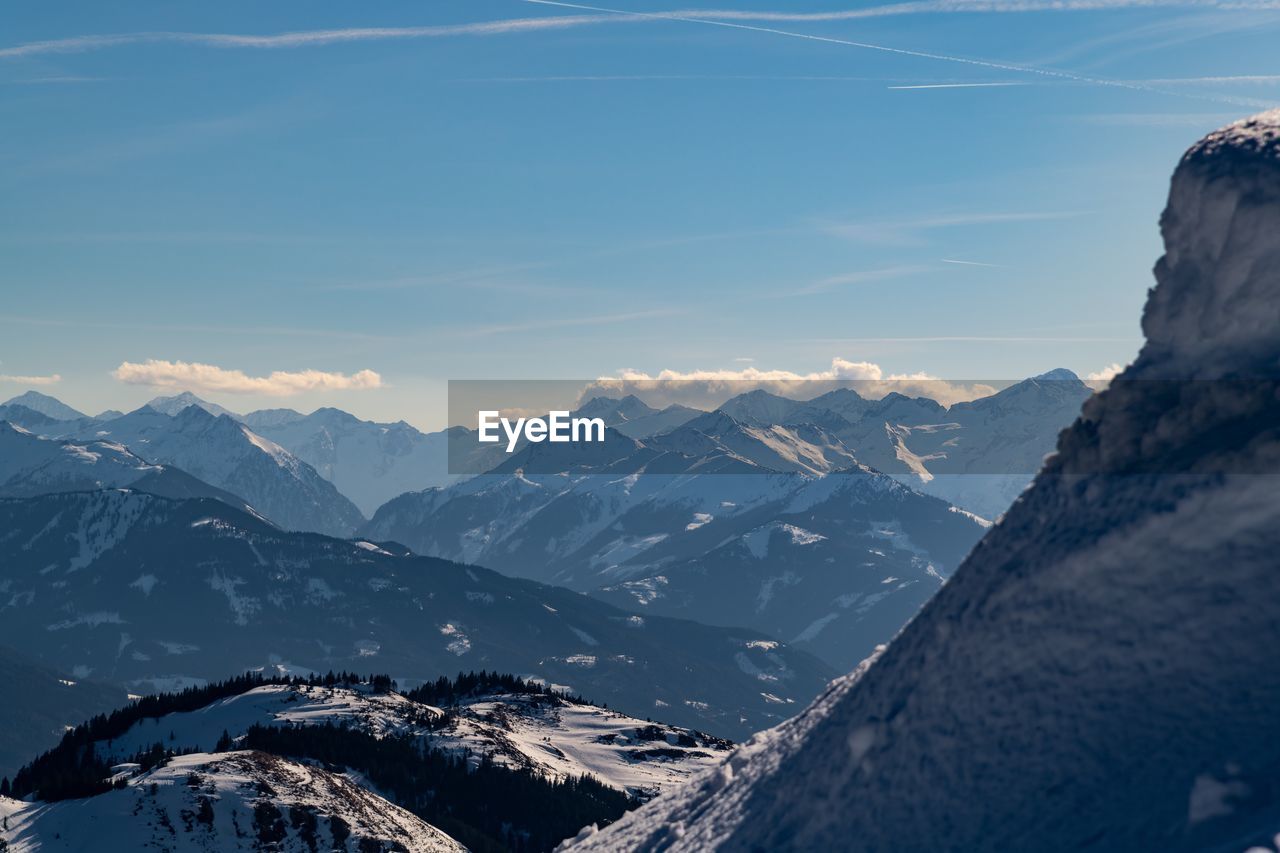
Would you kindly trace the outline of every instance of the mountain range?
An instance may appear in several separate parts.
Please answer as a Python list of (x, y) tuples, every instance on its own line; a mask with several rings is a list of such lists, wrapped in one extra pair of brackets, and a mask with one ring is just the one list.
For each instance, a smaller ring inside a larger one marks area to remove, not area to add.
[[(932, 400), (893, 393), (872, 401), (845, 387), (802, 402), (758, 390), (739, 395), (709, 413), (677, 405), (658, 410), (633, 396), (588, 399), (575, 414), (602, 418), (610, 427), (603, 445), (523, 444), (510, 455), (475, 445), (475, 432), (458, 428), (426, 435), (405, 424), (376, 424), (327, 407), (306, 415), (282, 408), (239, 415), (186, 393), (158, 399), (126, 416), (55, 421), (21, 403), (23, 398), (61, 416), (75, 411), (28, 395), (0, 409), (42, 436), (72, 436), (71, 448), (102, 441), (162, 467), (168, 480), (195, 479), (181, 488), (119, 476), (88, 478), (81, 464), (65, 482), (129, 487), (168, 496), (213, 496), (249, 507), (281, 528), (404, 543), (417, 553), (486, 566), (508, 574), (572, 587), (626, 608), (729, 627), (743, 626), (808, 649), (838, 669), (847, 668), (894, 634), (933, 593), (986, 529), (987, 522), (964, 505), (1001, 509), (1023, 486), (1061, 427), (1091, 391), (1071, 373), (1057, 370), (948, 410)], [(447, 471), (460, 446), (489, 473), (464, 479)], [(19, 495), (51, 490), (47, 477), (22, 473), (3, 493)], [(338, 486), (359, 497), (365, 509), (396, 492), (367, 522)], [(401, 491), (425, 481), (439, 484), (424, 491)], [(928, 495), (930, 491), (955, 497), (951, 505)]]
[(833, 671), (819, 660), (750, 629), (710, 627), (677, 619), (638, 615), (564, 589), (506, 577), (493, 571), (410, 554), (402, 547), (285, 531), (254, 515), (212, 499), (173, 500), (124, 489), (0, 500), (0, 639), (75, 677), (124, 684), (135, 694), (179, 688), (257, 667), (284, 673), (377, 668), (410, 685), (462, 668), (496, 668), (582, 691), (620, 709), (737, 738), (782, 720), (821, 689)]

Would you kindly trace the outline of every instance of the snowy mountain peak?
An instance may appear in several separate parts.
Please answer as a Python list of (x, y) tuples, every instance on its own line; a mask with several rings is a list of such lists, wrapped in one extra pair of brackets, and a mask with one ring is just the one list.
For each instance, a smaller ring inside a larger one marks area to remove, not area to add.
[(601, 396), (594, 397), (582, 404), (574, 414), (584, 417), (602, 417), (608, 425), (629, 421), (655, 414), (659, 411), (648, 405), (634, 395), (629, 394), (621, 398), (613, 398)]
[(0, 405), (6, 406), (15, 405), (22, 406), (55, 420), (73, 420), (85, 417), (84, 414), (63, 403), (54, 397), (31, 390), (10, 399)]
[(186, 409), (193, 407), (201, 409), (213, 415), (228, 415), (238, 420), (239, 416), (224, 407), (205, 401), (188, 391), (184, 391), (177, 395), (164, 397), (157, 397), (145, 404), (156, 411), (172, 416), (175, 416)]
[(718, 410), (731, 416), (739, 422), (759, 426), (767, 426), (786, 422), (789, 415), (802, 405), (799, 402), (774, 394), (763, 389), (757, 389), (737, 395), (720, 406)]
[(1066, 368), (1057, 368), (1031, 378), (1038, 381), (1067, 381), (1080, 382), (1079, 376), (1071, 370)]
[(241, 420), (252, 429), (283, 426), (303, 420), (306, 416), (296, 410), (285, 408), (256, 410), (245, 415)]
[(1149, 342), (1126, 378), (1208, 379), (1233, 375), (1274, 376), (1280, 351), (1280, 277), (1277, 273), (1275, 234), (1280, 233), (1280, 109), (1235, 123), (1209, 135), (1186, 153), (1173, 178), (1169, 203), (1161, 222), (1167, 252), (1155, 267), (1158, 285), (1152, 292), (1143, 317), (1143, 328)]

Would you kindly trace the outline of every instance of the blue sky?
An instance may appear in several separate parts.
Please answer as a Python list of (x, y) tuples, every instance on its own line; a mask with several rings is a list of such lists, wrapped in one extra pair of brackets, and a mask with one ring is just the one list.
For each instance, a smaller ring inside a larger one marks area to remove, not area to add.
[(610, 8), (658, 14), (646, 17), (510, 0), (423, 3), (14, 4), (0, 33), (0, 287), (0, 399), (33, 387), (23, 378), (60, 376), (39, 388), (87, 411), (130, 407), (172, 389), (135, 383), (173, 380), (233, 409), (334, 404), (365, 417), (435, 427), (443, 421), (445, 379), (590, 377), (621, 372), (762, 370), (827, 375), (835, 359), (948, 378), (1013, 378), (1063, 366), (1084, 374), (1130, 359), (1140, 343), (1139, 314), (1160, 248), (1156, 223), (1176, 157), (1205, 130), (1280, 102), (1277, 4), (932, 0), (892, 4), (742, 2), (699, 6), (640, 1)]

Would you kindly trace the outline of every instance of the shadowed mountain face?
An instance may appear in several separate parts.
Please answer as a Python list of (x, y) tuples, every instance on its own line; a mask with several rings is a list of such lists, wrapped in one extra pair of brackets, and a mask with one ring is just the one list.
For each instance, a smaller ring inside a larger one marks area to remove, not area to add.
[(448, 470), (448, 435), (445, 431), (425, 434), (406, 423), (378, 423), (361, 420), (338, 409), (322, 408), (306, 416), (287, 410), (271, 410), (247, 414), (242, 420), (250, 429), (278, 444), (314, 468), (367, 515), (372, 515), (381, 505), (402, 493), (450, 483), (456, 479)]
[(564, 685), (618, 708), (736, 738), (775, 723), (822, 688), (832, 671), (808, 654), (777, 644), (754, 630), (716, 628), (652, 616), (639, 616), (566, 590), (508, 578), (484, 569), (413, 556), (371, 544), (286, 532), (214, 500), (171, 501), (127, 490), (0, 501), (0, 605), (0, 643), (9, 643), (81, 676), (124, 683), (139, 693), (216, 678), (257, 666), (283, 671), (376, 670), (411, 684), (463, 669), (500, 669)]
[(1276, 488), (1280, 435), (1280, 110), (1230, 126), (1192, 147), (1175, 173), (1162, 227), (1166, 248), (1142, 322), (1147, 342), (1135, 363), (1087, 405), (1035, 482), (886, 652), (840, 681), (802, 715), (746, 744), (721, 769), (582, 840), (577, 850), (797, 850), (842, 848), (852, 838), (862, 850), (1239, 850), (1272, 843), (1280, 824), (1280, 672), (1274, 652), (1280, 645), (1279, 502)]
[(142, 460), (121, 445), (103, 441), (78, 442), (44, 439), (0, 420), (0, 497), (21, 497), (55, 493), (126, 487), (156, 495), (174, 498), (211, 497), (243, 510), (251, 510), (241, 499), (195, 478), (175, 467), (153, 464)]
[(60, 671), (12, 648), (0, 646), (0, 684), (5, 685), (3, 704), (4, 725), (0, 727), (0, 778), (11, 777), (18, 768), (39, 753), (56, 745), (68, 726), (74, 726), (95, 715), (108, 712), (126, 703), (127, 695), (123, 687), (76, 679), (67, 671)]
[(135, 454), (153, 462), (177, 466), (194, 477), (239, 496), (276, 523), (288, 529), (320, 532), (340, 536), (350, 535), (364, 520), (357, 508), (313, 468), (278, 445), (262, 437), (228, 415), (213, 415), (198, 404), (183, 405), (171, 416), (147, 406), (116, 419), (80, 427), (76, 435), (88, 439), (101, 439), (125, 445)]

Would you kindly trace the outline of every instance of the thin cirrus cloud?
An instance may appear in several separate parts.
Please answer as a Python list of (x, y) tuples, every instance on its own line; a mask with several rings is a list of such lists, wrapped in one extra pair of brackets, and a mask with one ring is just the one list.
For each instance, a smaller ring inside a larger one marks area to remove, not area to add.
[(1048, 68), (921, 51), (775, 28), (762, 24), (781, 22), (820, 22), (908, 14), (941, 13), (981, 13), (1108, 9), (1157, 6), (1264, 10), (1280, 8), (1280, 0), (921, 0), (845, 11), (812, 13), (728, 10), (645, 12), (547, 0), (522, 0), (530, 4), (560, 8), (583, 13), (446, 25), (353, 28), (294, 31), (267, 35), (181, 32), (142, 32), (106, 35), (96, 34), (31, 42), (0, 49), (0, 60), (64, 53), (75, 53), (143, 43), (181, 43), (219, 48), (277, 49), (309, 47), (358, 42), (493, 35), (563, 29), (609, 23), (651, 21), (671, 21), (723, 27), (968, 66), (1032, 76), (1040, 80), (1078, 83), (1251, 106), (1221, 95), (1171, 92), (1137, 81), (1117, 80)]
[(822, 230), (831, 235), (859, 242), (892, 246), (909, 246), (920, 245), (926, 242), (926, 233), (941, 229), (1061, 220), (1081, 216), (1080, 212), (1057, 211), (959, 214), (943, 215), (905, 220), (892, 220), (861, 222), (830, 223), (822, 226)]
[(591, 326), (625, 323), (633, 321), (665, 318), (685, 314), (684, 310), (673, 308), (665, 308), (612, 314), (572, 317), (561, 317), (515, 323), (468, 327), (455, 330), (454, 337), (479, 337), (513, 333), (536, 332), (572, 327)]
[(890, 90), (925, 90), (971, 88), (996, 88), (1017, 87), (1031, 85), (1028, 81), (1004, 81), (1000, 82), (967, 82), (945, 83), (911, 84), (886, 86)]
[(151, 359), (141, 363), (123, 362), (111, 373), (117, 380), (128, 384), (206, 392), (270, 396), (289, 396), (311, 391), (339, 391), (376, 389), (383, 386), (380, 374), (368, 369), (351, 374), (313, 370), (290, 371), (274, 371), (266, 376), (250, 376), (240, 370), (230, 370), (209, 364)]
[(45, 375), (35, 375), (29, 376), (0, 374), (0, 382), (25, 385), (46, 386), (56, 384), (61, 381), (61, 376), (57, 374)]
[(855, 271), (826, 277), (798, 289), (776, 294), (778, 296), (810, 295), (829, 292), (847, 287), (873, 283), (915, 275), (931, 271), (933, 268), (922, 265), (902, 265), (870, 270)]
[(342, 43), (490, 35), (568, 28), (609, 21), (606, 15), (570, 15), (512, 19), (452, 25), (401, 27), (352, 28), (294, 31), (269, 35), (180, 32), (141, 32), (110, 35), (87, 35), (31, 42), (0, 49), (0, 59), (67, 53), (78, 53), (123, 46), (153, 43), (177, 43), (219, 48), (277, 49), (327, 46)]
[[(322, 46), (358, 42), (497, 35), (564, 29), (650, 19), (682, 20), (735, 26), (735, 22), (822, 23), (907, 15), (1092, 11), (1133, 8), (1173, 8), (1266, 10), (1280, 8), (1280, 0), (919, 0), (852, 9), (817, 12), (717, 9), (692, 9), (646, 12), (636, 12), (541, 0), (523, 1), (593, 13), (519, 18), (457, 24), (395, 27), (361, 27), (292, 31), (267, 35), (160, 31), (113, 34), (94, 34), (29, 42), (0, 49), (0, 58), (16, 58), (63, 53), (76, 53), (145, 43), (180, 43), (219, 48), (280, 49)], [(957, 61), (961, 58), (939, 57)]]

